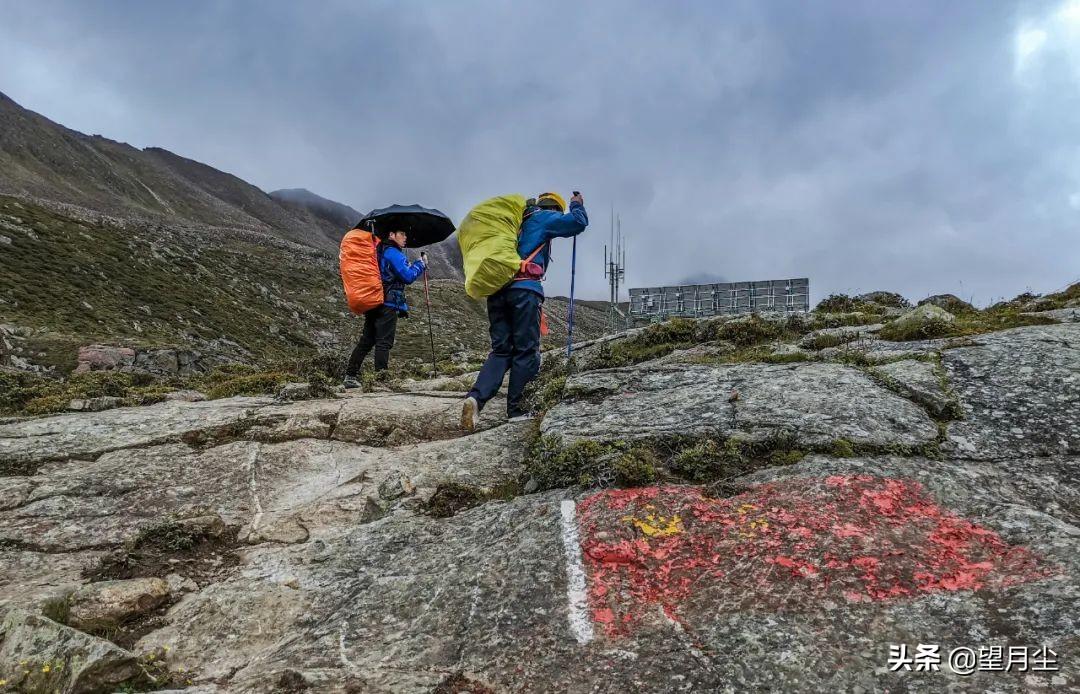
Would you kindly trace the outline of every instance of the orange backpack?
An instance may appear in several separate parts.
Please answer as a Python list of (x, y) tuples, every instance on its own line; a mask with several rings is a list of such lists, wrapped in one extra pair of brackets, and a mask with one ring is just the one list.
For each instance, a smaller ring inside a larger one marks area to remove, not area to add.
[(359, 315), (379, 306), (384, 302), (384, 293), (377, 255), (378, 240), (371, 232), (360, 229), (353, 229), (346, 234), (340, 243), (339, 261), (341, 277), (350, 311)]

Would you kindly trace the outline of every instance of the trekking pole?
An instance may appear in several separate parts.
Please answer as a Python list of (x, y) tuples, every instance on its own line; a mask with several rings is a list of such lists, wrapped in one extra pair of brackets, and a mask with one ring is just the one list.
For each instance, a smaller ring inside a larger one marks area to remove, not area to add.
[(571, 281), (570, 295), (568, 313), (567, 359), (569, 360), (572, 355), (574, 312), (574, 301), (576, 268), (576, 235), (572, 242)]
[(431, 350), (434, 377), (438, 377), (437, 369), (433, 336), (431, 305), (430, 299), (427, 268), (425, 267), (423, 275), (424, 277), (424, 285), (429, 331), (429, 337)]

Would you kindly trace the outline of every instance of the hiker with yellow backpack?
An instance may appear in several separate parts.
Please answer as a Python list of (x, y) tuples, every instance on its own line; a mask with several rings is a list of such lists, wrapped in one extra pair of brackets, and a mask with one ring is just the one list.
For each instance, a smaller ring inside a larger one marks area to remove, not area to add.
[(543, 290), (541, 283), (551, 258), (551, 241), (556, 238), (572, 238), (584, 231), (589, 223), (582, 197), (577, 191), (571, 198), (568, 212), (565, 200), (556, 193), (547, 192), (528, 202), (516, 195), (493, 198), (474, 208), (460, 225), (458, 237), (464, 259), (467, 293), (474, 298), (486, 297), (492, 349), (462, 405), (461, 426), (472, 431), (484, 406), (497, 392), (508, 370), (510, 375), (507, 399), (507, 416), (512, 421), (520, 421), (530, 416), (524, 408), (523, 399), (525, 387), (539, 373)]

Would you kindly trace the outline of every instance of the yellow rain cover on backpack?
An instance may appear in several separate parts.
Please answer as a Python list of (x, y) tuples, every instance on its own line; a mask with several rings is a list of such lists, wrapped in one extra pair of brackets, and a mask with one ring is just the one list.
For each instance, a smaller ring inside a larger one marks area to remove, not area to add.
[(492, 295), (511, 281), (520, 268), (522, 260), (517, 251), (518, 234), (526, 204), (525, 198), (520, 195), (507, 195), (489, 199), (474, 207), (466, 216), (459, 226), (457, 234), (463, 258), (466, 293), (475, 300)]

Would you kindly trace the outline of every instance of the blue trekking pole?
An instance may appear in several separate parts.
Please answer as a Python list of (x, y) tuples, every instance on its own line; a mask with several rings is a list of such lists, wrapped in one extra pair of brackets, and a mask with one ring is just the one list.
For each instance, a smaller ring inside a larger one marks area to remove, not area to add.
[(572, 340), (574, 317), (574, 297), (576, 270), (576, 235), (572, 241), (571, 283), (568, 316), (567, 360), (570, 360), (572, 353)]

